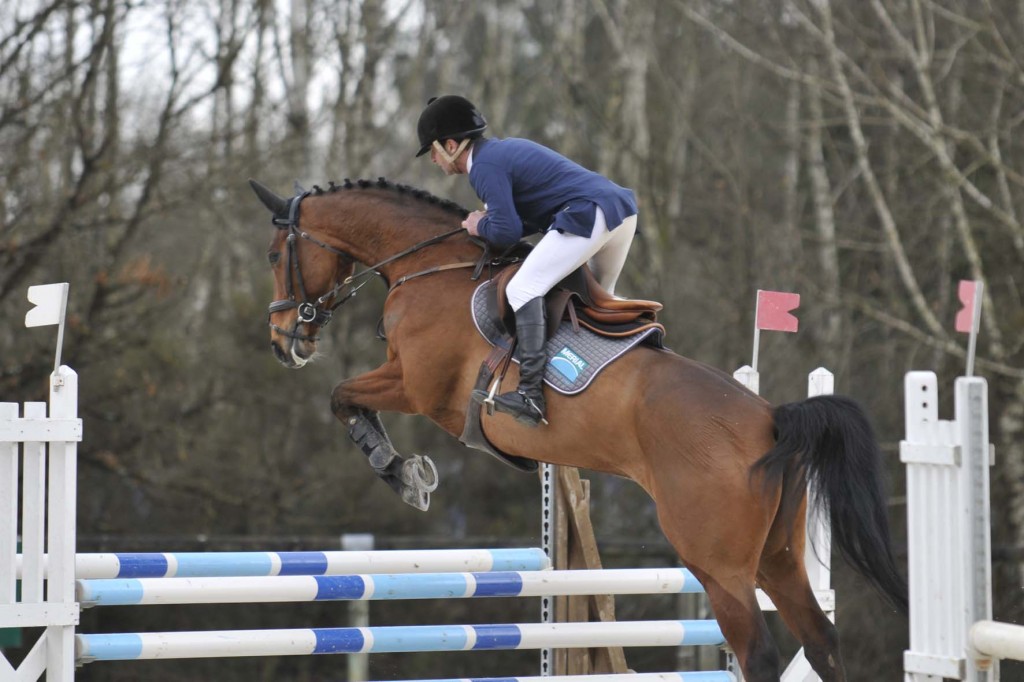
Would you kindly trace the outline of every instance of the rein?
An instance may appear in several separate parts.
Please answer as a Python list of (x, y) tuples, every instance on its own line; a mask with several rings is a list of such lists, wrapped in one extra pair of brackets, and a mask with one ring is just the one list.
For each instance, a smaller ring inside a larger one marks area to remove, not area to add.
[[(306, 341), (317, 341), (319, 337), (299, 333), (298, 329), (301, 324), (312, 324), (321, 329), (330, 322), (335, 310), (355, 296), (358, 290), (368, 283), (368, 279), (357, 286), (352, 286), (354, 282), (372, 274), (384, 277), (378, 269), (426, 247), (445, 240), (463, 231), (461, 227), (420, 242), (336, 283), (334, 287), (314, 301), (310, 301), (306, 293), (296, 245), (299, 238), (309, 241), (318, 247), (338, 256), (350, 263), (357, 262), (355, 258), (346, 252), (330, 245), (300, 229), (298, 217), (300, 202), (312, 193), (306, 191), (290, 199), (288, 217), (274, 216), (271, 222), (278, 230), (288, 230), (287, 251), (286, 291), (288, 298), (271, 302), (268, 309), (268, 324), (275, 331), (291, 338)], [(293, 327), (290, 331), (280, 327), (269, 320), (270, 314), (297, 308), (297, 317)], [(409, 275), (398, 280), (390, 289), (414, 277), (454, 267), (467, 267), (474, 264), (459, 263), (448, 266), (441, 266)], [(301, 299), (297, 301), (292, 283), (294, 273)], [(352, 288), (326, 308), (327, 301), (340, 295), (346, 287)]]

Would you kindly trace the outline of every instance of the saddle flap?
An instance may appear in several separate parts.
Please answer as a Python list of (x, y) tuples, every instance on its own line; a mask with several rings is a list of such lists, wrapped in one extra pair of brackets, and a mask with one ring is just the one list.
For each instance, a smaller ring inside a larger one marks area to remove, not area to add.
[(501, 270), (491, 279), (492, 285), (490, 291), (494, 297), (493, 302), (495, 307), (493, 309), (501, 319), (507, 329), (514, 333), (515, 328), (514, 317), (507, 301), (506, 290), (509, 281), (518, 271), (522, 263), (512, 265)]

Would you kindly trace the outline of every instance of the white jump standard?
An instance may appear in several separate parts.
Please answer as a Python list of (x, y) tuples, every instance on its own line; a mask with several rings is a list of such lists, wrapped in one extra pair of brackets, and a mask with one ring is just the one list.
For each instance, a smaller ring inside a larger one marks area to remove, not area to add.
[(938, 682), (944, 678), (974, 682), (996, 682), (999, 678), (999, 658), (1024, 660), (1024, 627), (993, 622), (991, 556), (989, 471), (995, 460), (989, 440), (987, 381), (976, 377), (961, 377), (955, 381), (955, 419), (938, 420), (938, 386), (934, 372), (911, 372), (905, 376), (906, 438), (901, 444), (901, 460), (907, 464), (907, 499), (910, 606), (910, 645), (904, 656), (905, 682)]

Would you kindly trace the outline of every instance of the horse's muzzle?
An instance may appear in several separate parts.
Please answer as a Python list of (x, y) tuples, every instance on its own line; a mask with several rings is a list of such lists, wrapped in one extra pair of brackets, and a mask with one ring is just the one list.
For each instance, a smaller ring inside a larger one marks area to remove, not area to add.
[(289, 354), (286, 353), (281, 347), (277, 341), (271, 341), (271, 347), (273, 352), (278, 361), (287, 366), (291, 366), (293, 362)]
[[(279, 362), (289, 368), (301, 368), (311, 359), (315, 352), (315, 345), (295, 339), (275, 339), (271, 341), (272, 351)], [(281, 342), (286, 344), (283, 348)]]

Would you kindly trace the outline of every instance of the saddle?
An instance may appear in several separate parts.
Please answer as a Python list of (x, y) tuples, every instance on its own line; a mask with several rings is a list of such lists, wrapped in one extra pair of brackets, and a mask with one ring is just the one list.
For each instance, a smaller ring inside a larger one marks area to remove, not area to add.
[[(663, 349), (664, 326), (657, 322), (657, 313), (663, 306), (655, 301), (617, 299), (601, 287), (587, 267), (583, 266), (560, 283), (547, 296), (547, 352), (549, 360), (545, 369), (545, 384), (565, 395), (574, 395), (584, 390), (604, 367), (640, 343)], [(490, 413), (493, 405), (490, 401), (513, 357), (514, 339), (509, 330), (515, 330), (514, 315), (508, 306), (505, 294), (507, 283), (519, 268), (519, 264), (504, 269), (478, 287), (471, 301), (473, 318), (478, 330), (492, 345), (492, 351), (481, 366), (472, 392), (460, 441), (467, 446), (489, 453), (504, 463), (524, 472), (537, 471), (538, 462), (499, 451), (482, 431), (481, 414), (485, 408)]]
[[(621, 299), (609, 293), (600, 285), (587, 265), (583, 265), (561, 281), (546, 297), (548, 337), (552, 337), (563, 319), (568, 319), (576, 332), (581, 326), (599, 335), (614, 338), (628, 337), (650, 329), (657, 330), (652, 336), (657, 337), (658, 346), (665, 333), (664, 326), (657, 322), (657, 314), (663, 307), (660, 302), (638, 299)], [(492, 280), (493, 311), (502, 311), (502, 322), (509, 333), (515, 329), (514, 316), (506, 301), (506, 286), (523, 264), (519, 263), (502, 269)]]

